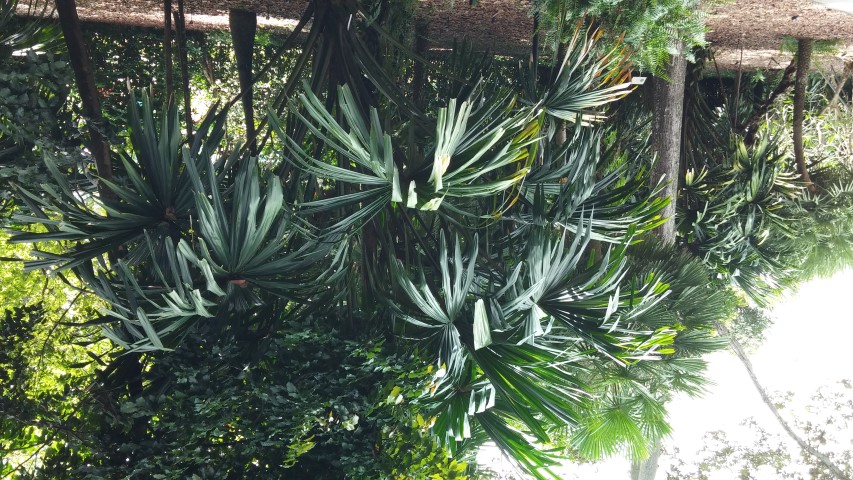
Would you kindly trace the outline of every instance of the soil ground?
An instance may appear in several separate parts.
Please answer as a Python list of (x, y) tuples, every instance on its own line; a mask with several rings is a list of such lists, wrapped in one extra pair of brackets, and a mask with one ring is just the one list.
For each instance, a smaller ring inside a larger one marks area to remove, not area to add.
[[(743, 49), (742, 65), (747, 68), (784, 68), (790, 61), (793, 52), (780, 52), (783, 37), (806, 38), (838, 41), (837, 52), (820, 55), (817, 67), (833, 68), (839, 71), (845, 61), (853, 61), (853, 14), (830, 8), (823, 4), (808, 0), (738, 0), (713, 10), (708, 23), (710, 31), (708, 38), (715, 49), (717, 61), (728, 67), (736, 67), (741, 60), (741, 49)], [(853, 6), (853, 0), (846, 0), (847, 8)]]
[[(817, 63), (818, 68), (840, 70), (845, 62), (853, 61), (853, 14), (833, 9), (810, 0), (734, 0), (712, 9), (708, 21), (708, 39), (715, 50), (715, 56), (722, 68), (784, 68), (790, 60), (791, 52), (781, 52), (782, 37), (792, 37), (837, 40), (838, 44), (834, 52), (822, 55)], [(529, 48), (533, 22), (529, 16), (531, 0), (479, 0), (477, 7), (470, 7), (467, 0), (419, 0), (417, 7), (417, 16), (428, 21), (430, 45), (440, 48), (452, 45), (454, 38), (469, 37), (478, 47), (502, 53), (524, 53)], [(287, 30), (295, 25), (307, 2), (303, 0), (185, 0), (187, 25), (191, 29), (226, 29), (228, 8), (250, 9), (259, 13), (259, 22), (262, 27)], [(163, 23), (162, 0), (77, 0), (78, 10), (81, 20), (158, 27)], [(821, 0), (826, 3), (838, 5), (853, 4), (853, 0)], [(43, 0), (29, 0), (40, 5), (50, 2)], [(26, 10), (26, 0), (18, 8)]]

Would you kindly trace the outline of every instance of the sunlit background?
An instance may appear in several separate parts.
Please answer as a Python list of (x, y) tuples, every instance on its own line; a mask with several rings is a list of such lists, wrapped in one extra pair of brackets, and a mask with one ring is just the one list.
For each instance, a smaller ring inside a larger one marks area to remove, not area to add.
[[(765, 332), (766, 339), (750, 357), (756, 374), (768, 392), (792, 392), (794, 396), (781, 412), (790, 422), (792, 415), (807, 408), (807, 401), (819, 387), (833, 388), (841, 380), (852, 379), (850, 340), (853, 336), (853, 270), (845, 270), (830, 278), (812, 280), (779, 300), (770, 313), (773, 323)], [(665, 452), (660, 461), (656, 479), (667, 479), (667, 474), (676, 459), (672, 453), (677, 446), (679, 459), (688, 463), (696, 460), (697, 454), (706, 443), (706, 434), (712, 431), (724, 431), (730, 440), (746, 444), (756, 441), (756, 431), (742, 424), (750, 417), (768, 433), (778, 435), (794, 459), (799, 459), (799, 447), (786, 434), (761, 399), (741, 362), (730, 351), (721, 351), (708, 356), (708, 391), (703, 398), (677, 397), (667, 406), (673, 431), (672, 435), (665, 443)], [(630, 479), (630, 463), (620, 458), (613, 458), (603, 463), (582, 465), (569, 464), (557, 471), (565, 479)], [(507, 460), (502, 459), (497, 448), (484, 450), (479, 458), (504, 474), (507, 479), (518, 478)], [(779, 477), (770, 467), (750, 472), (753, 478), (772, 480)], [(738, 471), (723, 469), (709, 476), (713, 480), (730, 480), (738, 477)], [(809, 478), (807, 464), (792, 465), (805, 478)], [(848, 437), (847, 446), (853, 445), (853, 432), (836, 432)]]

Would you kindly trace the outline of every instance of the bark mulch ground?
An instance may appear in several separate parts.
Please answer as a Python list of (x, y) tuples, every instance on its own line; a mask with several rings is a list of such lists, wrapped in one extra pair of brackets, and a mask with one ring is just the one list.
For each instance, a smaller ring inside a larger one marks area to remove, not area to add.
[[(823, 56), (823, 66), (839, 69), (843, 62), (853, 60), (853, 14), (845, 13), (808, 0), (737, 0), (715, 8), (710, 13), (708, 38), (715, 49), (718, 62), (724, 67), (733, 68), (740, 64), (747, 68), (783, 68), (790, 60), (790, 53), (780, 52), (783, 36), (839, 40), (837, 52)], [(452, 46), (454, 39), (468, 37), (477, 47), (501, 53), (523, 53), (529, 49), (532, 26), (529, 0), (479, 0), (477, 7), (470, 7), (467, 0), (419, 0), (416, 15), (429, 23), (428, 35), (431, 45), (438, 48)], [(227, 29), (227, 13), (229, 8), (242, 8), (258, 12), (261, 27), (286, 30), (294, 26), (307, 2), (302, 0), (186, 0), (187, 28), (192, 29)], [(81, 20), (119, 24), (158, 27), (163, 23), (162, 0), (77, 0)], [(46, 0), (29, 0), (43, 4)]]
[(708, 23), (710, 31), (708, 38), (716, 49), (717, 61), (729, 67), (735, 67), (741, 59), (741, 50), (743, 49), (743, 67), (770, 68), (784, 68), (791, 59), (792, 52), (780, 52), (783, 37), (810, 38), (821, 40), (838, 40), (838, 52), (821, 56), (816, 62), (826, 68), (831, 67), (838, 69), (843, 62), (853, 60), (853, 14), (830, 9), (819, 3), (807, 0), (737, 0), (737, 1), (714, 9)]

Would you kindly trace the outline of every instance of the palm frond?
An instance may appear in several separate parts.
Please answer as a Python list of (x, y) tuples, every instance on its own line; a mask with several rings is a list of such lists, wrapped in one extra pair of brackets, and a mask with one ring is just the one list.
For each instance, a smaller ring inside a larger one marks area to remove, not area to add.
[(144, 241), (146, 233), (152, 236), (157, 253), (162, 250), (162, 245), (187, 235), (191, 229), (190, 222), (196, 211), (192, 193), (197, 185), (208, 182), (206, 175), (218, 176), (209, 167), (222, 138), (225, 114), (212, 109), (201, 123), (191, 149), (180, 149), (180, 128), (176, 108), (172, 106), (167, 108), (158, 132), (148, 96), (144, 94), (139, 109), (133, 95), (130, 104), (131, 145), (134, 154), (122, 158), (123, 172), (115, 176), (125, 180), (101, 181), (117, 195), (115, 200), (97, 197), (72, 186), (65, 173), (60, 171), (55, 160), (46, 154), (44, 161), (57, 187), (46, 185), (42, 196), (19, 186), (20, 196), (34, 213), (30, 215), (15, 215), (14, 220), (26, 225), (43, 225), (48, 232), (36, 233), (18, 232), (9, 241), (17, 243), (66, 240), (80, 242), (62, 256), (35, 251), (40, 260), (28, 262), (27, 269), (44, 268), (54, 266), (60, 269), (70, 269), (87, 264), (111, 252), (121, 253), (128, 264), (135, 264), (145, 259), (150, 252)]

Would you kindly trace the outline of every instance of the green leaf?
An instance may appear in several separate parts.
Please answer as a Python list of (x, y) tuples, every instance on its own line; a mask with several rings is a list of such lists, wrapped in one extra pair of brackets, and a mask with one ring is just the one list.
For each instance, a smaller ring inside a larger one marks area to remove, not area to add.
[(487, 316), (483, 299), (479, 299), (475, 302), (474, 317), (474, 348), (477, 350), (488, 346), (492, 343), (490, 323)]

